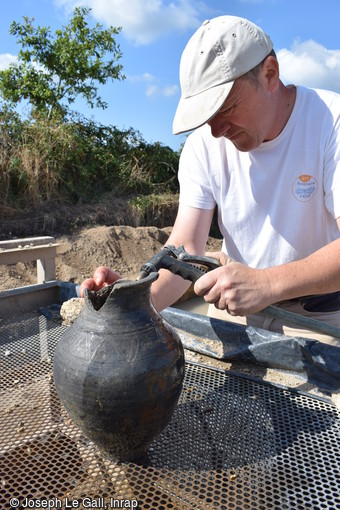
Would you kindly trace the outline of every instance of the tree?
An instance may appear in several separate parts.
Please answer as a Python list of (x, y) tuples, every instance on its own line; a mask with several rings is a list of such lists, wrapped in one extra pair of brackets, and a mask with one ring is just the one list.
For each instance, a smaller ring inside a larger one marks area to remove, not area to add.
[(122, 28), (111, 27), (105, 31), (100, 24), (90, 27), (87, 20), (91, 10), (86, 8), (75, 8), (73, 16), (67, 25), (58, 30), (52, 35), (49, 27), (33, 27), (33, 19), (24, 17), (24, 24), (13, 22), (10, 27), (10, 33), (18, 38), (16, 43), (21, 44), (17, 62), (10, 65), (8, 69), (0, 71), (0, 93), (5, 101), (12, 103), (18, 103), (24, 99), (29, 101), (32, 109), (32, 115), (39, 114), (47, 115), (49, 119), (54, 116), (64, 119), (70, 112), (69, 106), (73, 103), (78, 96), (82, 96), (92, 108), (96, 106), (105, 109), (107, 105), (98, 94), (98, 84), (106, 84), (108, 80), (121, 80), (125, 78), (122, 72), (122, 66), (117, 63), (122, 56), (119, 46), (115, 40), (115, 36), (119, 34)]

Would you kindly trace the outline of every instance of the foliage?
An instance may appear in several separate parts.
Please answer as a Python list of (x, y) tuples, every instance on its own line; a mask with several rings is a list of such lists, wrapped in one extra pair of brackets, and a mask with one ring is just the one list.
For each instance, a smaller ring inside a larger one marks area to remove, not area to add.
[[(121, 66), (117, 62), (122, 57), (114, 36), (121, 30), (113, 27), (104, 31), (100, 25), (90, 28), (87, 19), (91, 10), (77, 7), (69, 24), (51, 35), (49, 28), (33, 27), (33, 20), (24, 17), (24, 24), (13, 22), (10, 30), (21, 46), (16, 63), (0, 73), (0, 95), (2, 99), (0, 106), (0, 206), (21, 207), (37, 207), (56, 200), (78, 203), (98, 202), (101, 198), (112, 199), (139, 195), (132, 207), (147, 220), (152, 214), (160, 220), (165, 196), (169, 204), (174, 202), (168, 194), (174, 194), (176, 202), (178, 189), (177, 174), (179, 154), (159, 143), (149, 144), (142, 137), (140, 133), (132, 128), (122, 131), (113, 126), (104, 126), (71, 111), (70, 106), (80, 95), (92, 106), (107, 107), (98, 94), (97, 84), (104, 84), (110, 79), (124, 79)], [(16, 105), (26, 99), (31, 107), (28, 118), (24, 119), (16, 112)]]
[(103, 126), (92, 121), (75, 117), (67, 122), (58, 123), (43, 116), (36, 118), (34, 122), (21, 120), (12, 110), (4, 108), (0, 113), (0, 204), (26, 206), (30, 204), (35, 206), (54, 199), (68, 200), (74, 203), (96, 201), (109, 193), (120, 197), (138, 193), (148, 194), (176, 192), (179, 188), (176, 178), (179, 155), (171, 149), (159, 143), (149, 145), (144, 141), (139, 132), (132, 129), (121, 131), (113, 126)]
[[(120, 28), (111, 27), (105, 31), (99, 24), (91, 28), (87, 20), (91, 9), (76, 8), (68, 25), (56, 31), (53, 37), (48, 27), (33, 27), (33, 19), (24, 18), (24, 23), (13, 22), (10, 27), (10, 33), (15, 36), (21, 48), (18, 54), (18, 61), (10, 65), (8, 69), (0, 71), (0, 92), (4, 100), (13, 103), (18, 103), (24, 99), (29, 101), (33, 116), (37, 113), (46, 115), (50, 118), (54, 116), (64, 118), (69, 111), (68, 107), (81, 95), (91, 107), (107, 108), (98, 93), (98, 84), (105, 84), (109, 79), (113, 80), (124, 79), (121, 65), (117, 63), (122, 56), (119, 46), (115, 40), (115, 36), (119, 34)], [(105, 58), (110, 54), (110, 59)]]
[(155, 193), (160, 190), (170, 192), (177, 192), (178, 188), (177, 174), (178, 160), (178, 154), (158, 142), (151, 144), (146, 143), (141, 137), (139, 133), (133, 132), (138, 137), (133, 140), (133, 144), (129, 148), (121, 164), (120, 175), (125, 188), (134, 193)]
[(165, 227), (163, 226), (173, 225), (176, 217), (178, 205), (178, 193), (166, 193), (156, 194), (152, 193), (147, 195), (139, 195), (132, 198), (129, 202), (132, 209), (137, 211), (137, 215), (140, 219), (140, 223), (143, 225), (151, 225), (159, 227)]

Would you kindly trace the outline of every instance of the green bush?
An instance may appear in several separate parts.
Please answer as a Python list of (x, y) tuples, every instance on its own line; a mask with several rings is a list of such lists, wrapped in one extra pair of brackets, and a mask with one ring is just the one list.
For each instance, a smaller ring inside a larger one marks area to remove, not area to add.
[(132, 129), (121, 131), (113, 126), (104, 126), (79, 117), (66, 121), (56, 122), (43, 116), (38, 116), (30, 121), (22, 121), (13, 111), (3, 108), (0, 112), (0, 204), (25, 207), (29, 205), (36, 206), (57, 199), (76, 203), (80, 200), (85, 203), (97, 201), (110, 192), (118, 197), (140, 194), (153, 196), (166, 193), (177, 193), (178, 189), (177, 174), (179, 154), (159, 143), (149, 144), (145, 142), (139, 132)]
[(160, 194), (140, 195), (129, 200), (129, 204), (135, 209), (136, 209), (137, 215), (140, 219), (140, 224), (144, 226), (151, 225), (159, 227), (169, 226), (173, 225), (177, 213), (178, 203), (178, 194), (172, 193)]

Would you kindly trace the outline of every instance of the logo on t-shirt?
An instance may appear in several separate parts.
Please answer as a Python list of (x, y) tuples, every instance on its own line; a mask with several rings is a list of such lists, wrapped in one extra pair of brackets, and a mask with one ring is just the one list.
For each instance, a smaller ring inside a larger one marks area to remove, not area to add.
[(307, 174), (302, 174), (294, 180), (292, 187), (292, 191), (295, 198), (301, 202), (308, 201), (314, 196), (318, 188), (318, 183), (316, 179), (312, 176)]

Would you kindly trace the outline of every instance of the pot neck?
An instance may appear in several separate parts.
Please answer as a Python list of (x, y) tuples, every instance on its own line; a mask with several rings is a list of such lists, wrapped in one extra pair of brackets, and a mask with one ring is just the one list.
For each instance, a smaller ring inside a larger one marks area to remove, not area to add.
[(133, 310), (150, 305), (150, 297), (151, 285), (158, 277), (158, 273), (155, 272), (140, 280), (135, 281), (123, 279), (118, 280), (113, 284), (97, 292), (84, 292), (85, 305), (96, 311), (100, 310), (104, 311), (112, 307), (119, 307)]

